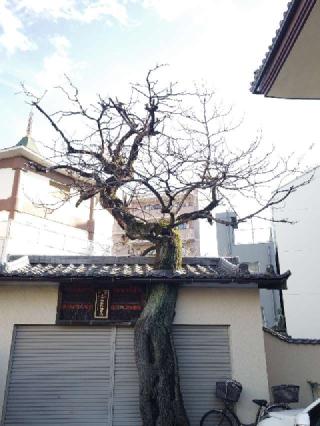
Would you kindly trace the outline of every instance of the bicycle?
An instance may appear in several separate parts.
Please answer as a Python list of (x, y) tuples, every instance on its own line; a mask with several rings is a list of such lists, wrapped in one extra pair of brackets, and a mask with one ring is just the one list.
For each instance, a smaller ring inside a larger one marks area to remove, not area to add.
[[(259, 406), (254, 423), (248, 424), (242, 423), (233, 408), (234, 403), (238, 401), (242, 388), (241, 384), (232, 379), (224, 382), (217, 382), (216, 387), (216, 396), (224, 402), (224, 409), (211, 409), (203, 415), (200, 421), (200, 426), (255, 426), (271, 411), (276, 409), (287, 410), (291, 408), (285, 403), (268, 404), (267, 400), (259, 399), (254, 399), (253, 402)], [(221, 387), (225, 386), (225, 392), (221, 392)]]

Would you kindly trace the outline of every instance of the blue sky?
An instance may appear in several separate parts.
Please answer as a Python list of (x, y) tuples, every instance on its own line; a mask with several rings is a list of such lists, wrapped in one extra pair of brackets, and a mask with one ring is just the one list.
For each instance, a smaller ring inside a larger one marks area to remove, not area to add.
[[(68, 74), (80, 89), (87, 100), (94, 100), (95, 94), (126, 93), (129, 81), (142, 80), (148, 69), (158, 63), (171, 64), (167, 73), (174, 81), (179, 80), (186, 86), (196, 80), (205, 80), (229, 104), (234, 105), (235, 116), (246, 118), (240, 137), (250, 138), (261, 128), (266, 143), (275, 145), (281, 153), (291, 150), (303, 153), (311, 145), (318, 149), (318, 108), (316, 102), (273, 100), (250, 94), (249, 87), (254, 71), (260, 64), (275, 33), (287, 5), (287, 0), (49, 0), (0, 0), (0, 84), (1, 130), (0, 147), (12, 146), (24, 134), (29, 110), (23, 95), (19, 94), (21, 82), (37, 94), (62, 82), (64, 73)], [(50, 139), (51, 135), (46, 124), (35, 113), (33, 129), (34, 139), (41, 141)], [(57, 102), (53, 93), (50, 99), (53, 105)]]
[[(308, 151), (306, 163), (311, 166), (317, 163), (319, 156), (318, 102), (269, 99), (250, 94), (249, 85), (269, 46), (287, 5), (287, 0), (0, 0), (0, 87), (1, 129), (0, 148), (14, 145), (25, 133), (29, 109), (21, 93), (20, 81), (37, 94), (49, 88), (51, 106), (60, 103), (51, 88), (63, 82), (63, 73), (67, 74), (78, 87), (87, 101), (92, 101), (97, 94), (125, 94), (130, 81), (142, 80), (149, 68), (159, 63), (169, 63), (166, 76), (187, 86), (194, 81), (203, 80), (216, 89), (218, 96), (234, 106), (235, 117), (244, 117), (244, 124), (239, 134), (239, 143), (252, 137), (261, 129), (265, 145), (274, 145), (280, 154), (288, 154), (293, 151), (299, 156)], [(33, 123), (33, 138), (40, 143), (49, 144), (52, 133), (42, 118), (35, 113)]]
[[(1, 147), (13, 145), (25, 131), (28, 109), (23, 96), (15, 94), (19, 91), (19, 83), (23, 82), (38, 93), (60, 83), (65, 72), (87, 94), (124, 92), (129, 81), (142, 79), (148, 69), (158, 63), (169, 63), (173, 80), (181, 80), (187, 84), (195, 80), (204, 79), (218, 91), (227, 101), (239, 107), (239, 112), (251, 118), (249, 86), (254, 70), (259, 64), (273, 36), (286, 5), (286, 0), (89, 0), (0, 0), (0, 46), (1, 62), (0, 67)], [(35, 115), (33, 131), (35, 138), (40, 140), (46, 136), (44, 123)], [(260, 121), (253, 116), (251, 120), (255, 127), (260, 127)]]

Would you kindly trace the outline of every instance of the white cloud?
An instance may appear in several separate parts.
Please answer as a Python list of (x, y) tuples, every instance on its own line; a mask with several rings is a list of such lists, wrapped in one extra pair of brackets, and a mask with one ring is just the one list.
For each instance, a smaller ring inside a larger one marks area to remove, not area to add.
[(89, 1), (85, 0), (56, 0), (52, 1), (36, 0), (19, 0), (17, 4), (18, 9), (27, 13), (39, 16), (43, 16), (52, 19), (63, 19), (89, 23), (98, 20), (104, 19), (108, 17), (112, 17), (118, 22), (122, 24), (126, 24), (128, 20), (127, 11), (125, 3), (120, 0), (93, 0)]
[(102, 18), (106, 16), (110, 16), (120, 23), (124, 25), (128, 23), (128, 17), (126, 8), (124, 4), (122, 4), (117, 0), (97, 0), (99, 1), (92, 2), (78, 15), (80, 20), (87, 22), (91, 22)]
[(69, 49), (71, 46), (71, 44), (69, 40), (64, 36), (60, 35), (57, 35), (50, 38), (50, 42), (59, 54), (65, 54), (68, 48)]
[(18, 50), (22, 51), (26, 51), (35, 49), (35, 45), (22, 31), (23, 25), (19, 18), (13, 14), (13, 12), (9, 10), (7, 0), (0, 0), (0, 27), (2, 31), (0, 38), (0, 44), (11, 54)]
[[(161, 18), (169, 21), (173, 21), (178, 18), (194, 9), (199, 9), (199, 2), (194, 0), (174, 0), (176, 1), (168, 0), (144, 0), (144, 7), (151, 9), (153, 9), (158, 13)], [(207, 3), (207, 0), (202, 0), (202, 3)]]
[(36, 45), (25, 33), (24, 23), (28, 19), (30, 23), (41, 18), (57, 20), (61, 19), (86, 23), (111, 18), (115, 21), (123, 25), (128, 24), (127, 5), (127, 0), (10, 0), (0, 0), (0, 30), (2, 30), (0, 37), (0, 44), (10, 53), (14, 53), (19, 50), (26, 51), (35, 49)]
[(62, 18), (67, 19), (75, 13), (76, 7), (74, 0), (56, 0), (52, 1), (40, 0), (18, 0), (16, 3), (18, 10), (23, 11), (37, 15), (43, 15), (49, 17), (47, 18), (56, 19)]
[(71, 45), (70, 41), (65, 37), (60, 35), (56, 35), (50, 38), (50, 44), (54, 47), (54, 51), (43, 59), (43, 63), (41, 71), (35, 75), (35, 79), (38, 85), (42, 88), (49, 88), (61, 84), (65, 77), (63, 76), (73, 74), (75, 70), (82, 66), (82, 64), (73, 62), (69, 55), (69, 49)]

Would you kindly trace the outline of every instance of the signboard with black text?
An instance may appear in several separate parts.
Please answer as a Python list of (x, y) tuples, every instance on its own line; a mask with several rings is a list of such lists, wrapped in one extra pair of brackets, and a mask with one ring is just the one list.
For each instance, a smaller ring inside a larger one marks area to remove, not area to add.
[(145, 301), (145, 291), (144, 286), (134, 285), (119, 286), (110, 288), (106, 285), (74, 284), (68, 284), (66, 285), (61, 285), (57, 317), (57, 322), (70, 322), (74, 323), (79, 322), (91, 322), (95, 323), (102, 322), (131, 321), (137, 319), (143, 309)]

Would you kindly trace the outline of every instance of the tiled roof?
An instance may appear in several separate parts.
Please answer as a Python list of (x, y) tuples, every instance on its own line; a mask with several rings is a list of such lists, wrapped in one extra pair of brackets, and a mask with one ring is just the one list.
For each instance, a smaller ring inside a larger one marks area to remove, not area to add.
[(264, 331), (280, 340), (290, 344), (295, 344), (314, 345), (320, 345), (320, 339), (297, 338), (292, 338), (291, 336), (285, 335), (268, 328), (264, 327)]
[(250, 273), (246, 264), (235, 264), (235, 259), (213, 258), (204, 258), (200, 257), (190, 258), (184, 258), (182, 269), (177, 271), (169, 271), (156, 269), (153, 257), (88, 257), (82, 256), (78, 257), (72, 256), (11, 256), (0, 272), (0, 281), (16, 280), (61, 281), (88, 279), (125, 280), (123, 279), (156, 281), (162, 279), (173, 281), (194, 281), (246, 283), (255, 283), (263, 288), (285, 288), (287, 279), (290, 274), (277, 275), (270, 271), (262, 274)]
[(283, 32), (286, 29), (287, 23), (291, 15), (292, 10), (293, 11), (300, 1), (301, 0), (292, 0), (288, 3), (287, 8), (283, 15), (283, 19), (280, 22), (279, 26), (273, 39), (264, 57), (260, 66), (254, 73), (254, 79), (251, 85), (251, 92), (255, 93), (258, 88), (262, 74), (263, 74), (268, 63), (272, 59), (272, 55), (274, 50), (281, 41)]
[(24, 136), (24, 137), (20, 139), (20, 141), (16, 144), (17, 148), (18, 146), (22, 146), (32, 151), (38, 155), (40, 155), (39, 149), (38, 148), (35, 142), (31, 136)]

